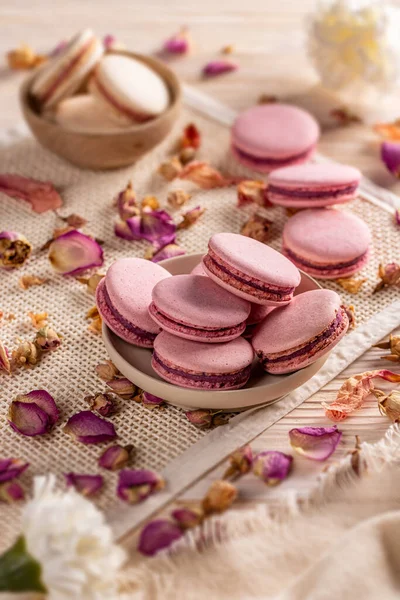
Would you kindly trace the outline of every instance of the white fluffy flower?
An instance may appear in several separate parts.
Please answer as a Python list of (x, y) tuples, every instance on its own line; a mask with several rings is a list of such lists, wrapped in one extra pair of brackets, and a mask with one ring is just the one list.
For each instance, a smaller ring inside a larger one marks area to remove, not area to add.
[(330, 0), (323, 3), (312, 17), (309, 29), (308, 44), (309, 53), (324, 85), (333, 88), (342, 88), (354, 82), (363, 82), (382, 89), (394, 88), (400, 81), (400, 12), (398, 8), (388, 5), (383, 0)]
[(25, 538), (28, 552), (39, 562), (42, 568), (42, 580), (48, 591), (48, 597), (52, 600), (112, 600), (117, 596), (116, 589), (117, 572), (124, 562), (125, 556), (123, 550), (114, 544), (111, 530), (106, 523), (103, 515), (91, 502), (80, 495), (72, 488), (65, 493), (54, 490), (55, 476), (35, 478), (33, 499), (26, 505), (23, 516), (23, 534)]

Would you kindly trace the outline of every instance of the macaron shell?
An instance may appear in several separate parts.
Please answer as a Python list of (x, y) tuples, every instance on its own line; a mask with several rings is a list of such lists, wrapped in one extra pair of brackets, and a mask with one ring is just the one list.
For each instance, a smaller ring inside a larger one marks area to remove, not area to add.
[(54, 113), (54, 117), (55, 121), (65, 128), (77, 131), (89, 133), (108, 132), (106, 131), (114, 132), (119, 129), (122, 130), (123, 126), (110, 115), (110, 110), (93, 96), (89, 94), (79, 94), (66, 99), (60, 102), (56, 107)]
[[(266, 160), (263, 162), (254, 159), (249, 155), (245, 156), (241, 153), (232, 145), (231, 147), (231, 151), (235, 158), (244, 166), (254, 171), (261, 173), (269, 174), (278, 167), (276, 162), (269, 162)], [(302, 164), (312, 158), (316, 149), (316, 143), (312, 147), (298, 155), (288, 158), (279, 160), (279, 167), (285, 167), (293, 165)]]
[(251, 308), (250, 313), (247, 319), (247, 325), (250, 325), (262, 322), (270, 313), (270, 312), (274, 310), (274, 307), (252, 303), (251, 304)]
[(191, 272), (191, 274), (196, 275), (206, 276), (208, 275), (206, 272), (202, 260)]

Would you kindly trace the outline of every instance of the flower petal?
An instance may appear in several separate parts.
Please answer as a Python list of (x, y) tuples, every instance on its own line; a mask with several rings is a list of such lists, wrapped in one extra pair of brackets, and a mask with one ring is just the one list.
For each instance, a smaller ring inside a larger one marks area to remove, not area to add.
[(237, 488), (229, 482), (221, 480), (217, 480), (212, 483), (207, 493), (202, 502), (202, 507), (205, 513), (207, 514), (223, 512), (229, 508), (236, 498), (238, 493)]
[(40, 328), (37, 332), (34, 342), (43, 352), (46, 352), (56, 350), (61, 344), (61, 340), (57, 333), (50, 327), (50, 326), (46, 325)]
[(130, 229), (134, 239), (141, 240), (146, 240), (153, 244), (158, 249), (162, 248), (166, 245), (175, 241), (176, 233), (176, 226), (172, 219), (171, 215), (165, 211), (161, 210), (157, 211), (148, 210), (144, 210), (140, 216), (130, 218), (126, 222)]
[(196, 206), (195, 208), (189, 210), (182, 214), (182, 221), (178, 224), (178, 229), (185, 229), (190, 227), (196, 223), (204, 213), (206, 209), (200, 206)]
[(395, 286), (400, 286), (400, 264), (395, 262), (384, 265), (380, 263), (378, 273), (381, 280), (375, 287), (372, 293), (376, 293), (385, 287), (394, 285)]
[(174, 523), (165, 519), (157, 519), (149, 523), (142, 529), (138, 545), (138, 551), (147, 556), (153, 556), (162, 549), (169, 547), (172, 543), (183, 535), (182, 529)]
[(232, 185), (234, 182), (234, 178), (225, 177), (216, 169), (206, 162), (200, 161), (191, 161), (180, 171), (178, 175), (180, 179), (191, 181), (203, 189), (210, 189)]
[(212, 77), (231, 72), (235, 71), (239, 68), (238, 64), (231, 61), (218, 59), (218, 60), (211, 61), (204, 66), (202, 72), (205, 77)]
[(177, 244), (168, 244), (159, 250), (152, 256), (151, 261), (155, 263), (171, 258), (172, 258), (186, 254), (186, 251)]
[(11, 367), (7, 348), (4, 345), (0, 340), (0, 371), (2, 370), (9, 374), (11, 373)]
[(292, 465), (293, 457), (284, 453), (277, 451), (264, 451), (259, 453), (258, 453), (254, 460), (253, 467), (253, 473), (268, 485), (272, 486), (278, 484), (286, 478)]
[(194, 508), (183, 507), (175, 509), (171, 512), (171, 516), (177, 523), (182, 529), (189, 529), (198, 526), (203, 520), (204, 514), (201, 508), (194, 507)]
[(267, 186), (266, 182), (258, 180), (244, 180), (238, 184), (237, 188), (238, 208), (248, 204), (255, 203), (261, 206), (272, 206), (271, 204), (267, 199)]
[(74, 414), (68, 421), (64, 428), (64, 432), (76, 438), (77, 441), (86, 444), (96, 444), (111, 441), (117, 437), (114, 425), (110, 422), (99, 417), (90, 411), (81, 411), (81, 412)]
[(22, 486), (16, 481), (10, 481), (12, 482), (7, 482), (0, 485), (0, 500), (11, 504), (12, 503), (19, 500), (23, 500), (25, 496)]
[(179, 208), (191, 198), (191, 195), (182, 189), (175, 189), (168, 193), (167, 201), (170, 206), (175, 209)]
[(61, 235), (52, 241), (49, 248), (49, 259), (54, 269), (59, 273), (66, 275), (77, 275), (89, 269), (103, 265), (103, 251), (100, 245), (95, 239), (76, 230), (72, 230)]
[(259, 214), (253, 214), (245, 223), (242, 227), (240, 233), (245, 236), (249, 237), (263, 243), (267, 242), (270, 236), (269, 233), (270, 229), (274, 222)]
[(163, 401), (163, 399), (151, 394), (147, 392), (143, 392), (142, 397), (142, 404), (148, 408), (152, 408), (164, 406), (166, 404), (164, 399)]
[(116, 204), (120, 219), (125, 222), (129, 217), (130, 218), (139, 214), (140, 210), (137, 203), (136, 196), (134, 191), (132, 182), (130, 181), (127, 185), (125, 189), (119, 193), (116, 199)]
[(379, 390), (375, 390), (374, 393), (378, 400), (378, 405), (380, 413), (386, 416), (394, 423), (400, 423), (400, 391), (394, 390), (389, 394), (387, 395), (383, 392)]
[(400, 228), (400, 209), (397, 209), (395, 212), (395, 224), (399, 226)]
[(118, 470), (124, 467), (128, 464), (134, 448), (131, 444), (124, 447), (116, 444), (106, 449), (101, 455), (98, 461), (99, 466), (105, 469), (113, 471)]
[(29, 403), (13, 401), (10, 406), (8, 416), (10, 425), (14, 431), (26, 436), (33, 436), (45, 434), (50, 430), (51, 426), (50, 418), (45, 411), (40, 408), (34, 403)]
[(113, 396), (109, 394), (105, 393), (97, 394), (85, 397), (85, 401), (89, 404), (91, 410), (96, 412), (104, 417), (109, 417), (118, 412), (118, 404)]
[(32, 403), (36, 404), (39, 408), (45, 412), (48, 416), (50, 425), (53, 426), (57, 421), (59, 417), (59, 411), (53, 397), (45, 390), (34, 390), (26, 394), (17, 396), (15, 400), (21, 403)]
[(0, 268), (8, 269), (18, 268), (24, 265), (30, 256), (32, 249), (31, 245), (25, 237), (17, 232), (8, 231), (0, 232)]
[(106, 385), (115, 393), (121, 397), (127, 399), (132, 398), (136, 394), (137, 390), (137, 386), (125, 378), (119, 378), (117, 379), (113, 379), (107, 382), (106, 381)]
[(213, 411), (206, 409), (195, 409), (197, 410), (185, 411), (185, 415), (189, 422), (196, 427), (200, 429), (206, 429), (212, 426), (213, 416)]
[(92, 496), (97, 494), (102, 488), (104, 484), (104, 478), (100, 475), (91, 475), (79, 474), (71, 472), (64, 475), (66, 480), (67, 487), (73, 487), (80, 493), (86, 497)]
[(189, 52), (191, 44), (190, 36), (187, 28), (182, 28), (180, 31), (165, 41), (163, 45), (163, 51), (170, 54), (181, 55), (186, 54)]
[(400, 177), (400, 143), (386, 141), (382, 143), (381, 148), (381, 158), (384, 163), (389, 171), (396, 177)]
[(111, 360), (106, 360), (106, 362), (96, 365), (95, 369), (97, 374), (102, 380), (106, 382), (115, 378), (116, 377), (121, 375), (117, 367), (113, 364)]
[(312, 460), (323, 461), (327, 459), (332, 455), (341, 439), (342, 435), (336, 425), (331, 427), (311, 427), (295, 428), (289, 431), (289, 436), (290, 442), (294, 450), (300, 454)]
[(18, 477), (29, 467), (29, 463), (27, 463), (19, 459), (9, 458), (11, 459), (0, 459), (0, 483), (12, 480)]
[(41, 213), (50, 210), (59, 209), (62, 205), (62, 199), (51, 182), (44, 182), (14, 174), (0, 174), (0, 191), (11, 197), (21, 199), (30, 203), (34, 212)]
[(189, 148), (198, 149), (201, 144), (201, 136), (199, 131), (197, 127), (194, 123), (189, 123), (184, 129), (183, 134), (180, 141), (181, 148)]
[(135, 504), (144, 500), (153, 493), (163, 488), (165, 484), (164, 480), (155, 472), (148, 470), (125, 469), (120, 472), (117, 490), (118, 497), (131, 504)]
[(223, 479), (234, 479), (242, 475), (247, 473), (251, 470), (253, 463), (253, 454), (252, 449), (250, 445), (246, 445), (236, 450), (236, 451), (231, 454), (229, 458), (230, 464), (225, 473), (224, 474)]

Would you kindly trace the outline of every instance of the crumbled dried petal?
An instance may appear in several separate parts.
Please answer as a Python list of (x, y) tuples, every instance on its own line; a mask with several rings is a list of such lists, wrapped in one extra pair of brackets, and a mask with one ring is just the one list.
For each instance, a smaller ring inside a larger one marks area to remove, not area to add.
[(114, 425), (112, 423), (101, 418), (90, 411), (82, 411), (70, 417), (63, 429), (65, 433), (72, 436), (78, 441), (85, 444), (96, 444), (104, 442), (108, 442), (114, 440), (117, 436)]
[(269, 238), (269, 231), (273, 223), (274, 222), (265, 217), (259, 214), (253, 214), (246, 222), (242, 227), (240, 233), (245, 236), (249, 237), (263, 243), (267, 242)]
[(46, 312), (38, 313), (28, 312), (28, 317), (29, 315), (32, 324), (35, 329), (40, 329), (46, 325), (47, 325), (47, 323), (48, 313)]
[(204, 514), (203, 510), (199, 507), (182, 507), (176, 509), (171, 512), (171, 516), (183, 530), (189, 529), (197, 526), (201, 524), (204, 518)]
[(11, 373), (11, 367), (7, 348), (4, 345), (0, 340), (0, 372), (4, 371), (9, 374)]
[(395, 224), (398, 226), (400, 226), (400, 209), (396, 209), (398, 210), (395, 210), (395, 216), (394, 214), (395, 220)]
[(210, 189), (229, 186), (235, 184), (235, 179), (231, 177), (225, 177), (216, 169), (206, 162), (198, 161), (192, 161), (183, 168), (178, 175), (180, 179), (190, 181), (203, 189)]
[(170, 206), (175, 209), (180, 207), (185, 203), (191, 198), (191, 195), (186, 192), (182, 189), (177, 189), (169, 192), (167, 197), (167, 201)]
[(265, 484), (272, 486), (279, 484), (288, 476), (292, 465), (293, 457), (282, 452), (278, 451), (264, 451), (257, 454), (254, 460), (252, 468), (254, 474), (262, 480)]
[(250, 445), (246, 445), (236, 450), (236, 451), (231, 454), (229, 458), (230, 464), (224, 474), (223, 479), (235, 479), (240, 476), (247, 473), (251, 470), (253, 462), (253, 453)]
[(106, 382), (106, 385), (115, 393), (122, 398), (126, 399), (130, 399), (136, 394), (137, 390), (136, 385), (131, 382), (126, 378), (122, 378), (114, 379)]
[(190, 49), (192, 44), (190, 35), (188, 29), (184, 26), (179, 32), (175, 34), (164, 42), (162, 50), (166, 53), (176, 55), (183, 55), (188, 53)]
[(269, 104), (278, 102), (278, 100), (277, 96), (263, 93), (263, 94), (260, 95), (257, 102), (259, 104)]
[(6, 502), (10, 504), (14, 502), (19, 500), (23, 500), (25, 496), (24, 491), (22, 487), (19, 483), (15, 481), (11, 481), (0, 485), (0, 501)]
[(72, 229), (79, 229), (83, 227), (87, 224), (88, 221), (84, 218), (77, 214), (73, 213), (65, 217), (61, 217), (59, 214), (58, 216), (67, 224), (67, 226), (74, 228)]
[(16, 350), (12, 350), (11, 359), (12, 368), (18, 368), (24, 366), (31, 366), (35, 365), (40, 361), (41, 355), (41, 351), (34, 342), (26, 341), (20, 343)]
[(117, 368), (112, 362), (112, 361), (107, 359), (105, 363), (101, 363), (95, 367), (96, 373), (101, 379), (105, 381), (109, 381), (117, 377), (120, 377), (121, 375), (120, 371)]
[(153, 471), (141, 469), (140, 470), (130, 469), (125, 469), (120, 472), (117, 488), (117, 494), (119, 498), (130, 504), (136, 504), (146, 499), (155, 492), (164, 488), (165, 486), (165, 482), (159, 474)]
[(176, 524), (166, 519), (157, 519), (145, 525), (140, 534), (138, 545), (138, 551), (147, 556), (154, 556), (157, 552), (170, 546), (173, 542), (182, 537), (183, 533), (182, 529)]
[(372, 293), (376, 293), (385, 287), (392, 286), (400, 286), (400, 264), (393, 262), (385, 265), (381, 264), (379, 266), (378, 274), (381, 279), (381, 281), (377, 284)]
[(348, 107), (343, 106), (334, 109), (330, 111), (331, 117), (335, 119), (339, 125), (344, 126), (357, 123), (362, 123), (362, 119), (357, 115), (351, 111)]
[(238, 64), (231, 61), (218, 59), (219, 60), (213, 60), (208, 63), (203, 67), (202, 72), (203, 76), (208, 77), (213, 77), (232, 72), (238, 70), (239, 66)]
[(99, 466), (105, 469), (113, 471), (119, 470), (127, 466), (132, 456), (134, 449), (134, 445), (127, 445), (123, 447), (117, 444), (111, 446), (104, 451), (99, 458), (98, 462)]
[(340, 441), (343, 433), (338, 430), (336, 425), (329, 427), (309, 427), (295, 428), (289, 431), (289, 437), (292, 448), (300, 454), (312, 460), (323, 461), (327, 459), (332, 455)]
[(340, 278), (336, 280), (336, 283), (349, 293), (356, 294), (358, 293), (365, 282), (367, 282), (367, 278), (358, 279), (352, 278)]
[(103, 255), (103, 251), (100, 245), (95, 239), (76, 230), (73, 230), (61, 235), (52, 241), (49, 248), (49, 259), (53, 268), (59, 273), (66, 275), (78, 275), (85, 271), (102, 265), (104, 261)]
[(195, 159), (196, 155), (196, 152), (195, 148), (191, 147), (185, 147), (180, 150), (178, 157), (182, 165), (186, 165)]
[(116, 204), (120, 219), (125, 222), (127, 219), (137, 215), (140, 213), (140, 209), (137, 204), (136, 196), (134, 191), (132, 182), (130, 181), (122, 192), (119, 193), (116, 199)]
[(69, 472), (64, 475), (66, 482), (67, 487), (73, 487), (81, 494), (86, 497), (90, 497), (95, 495), (99, 493), (102, 488), (104, 484), (104, 478), (100, 475), (92, 475), (80, 474)]
[(177, 227), (179, 229), (186, 229), (190, 227), (196, 223), (204, 213), (206, 209), (200, 206), (196, 206), (195, 208), (189, 210), (182, 214), (182, 220)]
[(356, 320), (355, 309), (354, 305), (350, 305), (346, 306), (347, 305), (342, 305), (342, 306), (345, 311), (349, 321), (349, 330), (352, 330), (356, 328)]
[(163, 210), (154, 211), (150, 210), (146, 210), (139, 216), (130, 218), (126, 222), (130, 229), (134, 239), (139, 240), (145, 240), (151, 243), (157, 250), (165, 246), (174, 242), (176, 234), (176, 226), (172, 219), (171, 215), (167, 212)]
[(389, 142), (387, 141), (382, 143), (381, 148), (381, 158), (387, 168), (395, 177), (400, 178), (400, 142)]
[(0, 174), (0, 191), (13, 198), (21, 199), (30, 203), (34, 211), (38, 213), (42, 213), (46, 211), (56, 209), (62, 207), (62, 199), (51, 182), (46, 182), (24, 177), (14, 174)]
[(159, 209), (160, 208), (160, 204), (158, 200), (155, 196), (149, 195), (147, 195), (142, 199), (141, 204), (142, 209), (148, 208), (149, 209), (154, 211)]
[(17, 396), (10, 404), (8, 416), (10, 426), (16, 431), (22, 435), (31, 436), (41, 435), (50, 431), (59, 418), (59, 411), (52, 396), (44, 390), (33, 390), (27, 394)]
[(373, 394), (377, 397), (380, 413), (386, 416), (394, 423), (400, 423), (400, 390), (394, 390), (388, 394), (382, 391), (378, 390), (374, 390)]
[(94, 294), (96, 290), (98, 285), (105, 275), (99, 273), (95, 273), (89, 277), (78, 277), (76, 278), (78, 282), (83, 284), (87, 286), (87, 290), (91, 293)]
[(400, 141), (400, 118), (394, 121), (389, 123), (381, 123), (375, 124), (373, 128), (375, 132), (385, 139), (395, 141)]
[(236, 487), (228, 481), (222, 480), (218, 480), (212, 483), (206, 495), (202, 501), (202, 507), (205, 514), (219, 513), (228, 509), (232, 504), (236, 498), (238, 493)]
[(162, 163), (159, 167), (157, 172), (168, 181), (174, 180), (181, 172), (183, 168), (178, 156), (175, 156), (170, 159)]
[(192, 148), (196, 150), (200, 147), (201, 143), (201, 136), (199, 131), (197, 127), (194, 123), (189, 123), (184, 129), (182, 136), (180, 140), (180, 144), (181, 148)]
[(0, 459), (0, 483), (7, 482), (19, 477), (29, 466), (29, 463), (22, 461), (24, 460), (11, 458), (9, 459)]
[(151, 261), (157, 263), (161, 261), (179, 256), (186, 254), (186, 251), (178, 245), (173, 243), (174, 244), (168, 244), (156, 252), (151, 256)]
[(362, 373), (349, 378), (342, 386), (338, 392), (336, 400), (330, 404), (322, 403), (325, 409), (325, 413), (328, 418), (334, 421), (341, 421), (345, 419), (362, 405), (364, 400), (374, 389), (374, 378), (380, 378), (395, 383), (400, 382), (400, 375), (388, 370), (376, 370)]
[(146, 407), (150, 409), (165, 406), (165, 402), (166, 401), (161, 398), (147, 392), (143, 392), (142, 395), (142, 404)]
[(47, 56), (36, 54), (31, 47), (23, 43), (20, 47), (7, 53), (7, 59), (9, 68), (15, 70), (26, 70), (34, 68), (47, 60)]
[(43, 285), (49, 281), (47, 278), (43, 278), (33, 275), (23, 275), (19, 280), (19, 286), (24, 290), (26, 290), (30, 288), (30, 287)]
[(390, 351), (390, 354), (380, 357), (381, 359), (388, 360), (392, 362), (400, 362), (400, 336), (396, 336), (390, 335), (389, 341), (378, 344), (374, 346), (382, 349), (386, 349)]
[(40, 328), (36, 335), (34, 342), (41, 350), (45, 352), (54, 350), (58, 348), (61, 344), (61, 340), (57, 333), (51, 327), (47, 325), (41, 328)]
[(0, 232), (0, 268), (10, 269), (19, 268), (27, 261), (31, 254), (32, 248), (30, 244), (23, 235), (16, 232), (8, 231)]
[(96, 412), (104, 417), (109, 417), (118, 412), (118, 404), (115, 398), (111, 394), (105, 393), (98, 393), (100, 394), (88, 395), (84, 399), (89, 405), (90, 409)]

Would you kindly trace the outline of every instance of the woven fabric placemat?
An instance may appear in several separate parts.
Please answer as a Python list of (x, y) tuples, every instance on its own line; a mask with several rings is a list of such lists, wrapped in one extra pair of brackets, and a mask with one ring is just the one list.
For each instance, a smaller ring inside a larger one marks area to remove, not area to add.
[[(32, 464), (21, 480), (29, 491), (33, 475), (54, 472), (63, 486), (63, 472), (98, 473), (97, 460), (104, 446), (86, 446), (75, 442), (62, 431), (62, 426), (73, 413), (88, 408), (84, 396), (105, 390), (105, 386), (95, 373), (95, 366), (107, 358), (101, 337), (89, 332), (85, 314), (94, 303), (93, 297), (74, 279), (61, 277), (53, 272), (46, 255), (36, 251), (51, 236), (53, 228), (62, 225), (54, 213), (34, 214), (26, 203), (0, 195), (0, 229), (19, 231), (31, 241), (35, 248), (34, 256), (20, 272), (1, 272), (0, 309), (6, 315), (13, 313), (16, 319), (10, 322), (3, 318), (0, 324), (0, 339), (13, 348), (16, 338), (31, 339), (35, 334), (27, 312), (49, 312), (49, 323), (64, 337), (61, 348), (43, 359), (39, 365), (29, 370), (21, 370), (12, 376), (0, 375), (0, 456), (23, 458)], [(173, 152), (178, 134), (188, 121), (195, 121), (202, 134), (203, 142), (198, 157), (233, 175), (254, 178), (254, 174), (237, 165), (229, 154), (229, 131), (224, 127), (187, 110), (169, 139), (133, 167), (110, 172), (83, 171), (68, 164), (42, 148), (31, 138), (8, 138), (0, 150), (0, 172), (13, 172), (43, 180), (51, 180), (60, 191), (64, 201), (60, 214), (78, 213), (89, 221), (84, 231), (104, 240), (105, 264), (102, 273), (115, 259), (125, 256), (143, 256), (148, 246), (145, 242), (128, 242), (115, 237), (112, 226), (117, 214), (112, 200), (131, 178), (138, 197), (154, 193), (164, 205), (169, 190), (181, 186), (194, 193), (185, 210), (200, 204), (207, 211), (194, 227), (178, 233), (178, 243), (189, 252), (206, 252), (208, 238), (215, 232), (228, 231), (238, 232), (253, 210), (236, 208), (236, 187), (217, 189), (205, 192), (186, 182), (167, 183), (156, 172), (160, 162)], [(190, 424), (181, 410), (174, 407), (151, 411), (132, 401), (121, 401), (119, 413), (113, 419), (121, 444), (133, 443), (137, 449), (133, 466), (162, 471), (206, 434)], [(369, 279), (357, 296), (349, 295), (333, 282), (327, 282), (326, 286), (341, 293), (345, 304), (355, 304), (358, 323), (362, 324), (398, 299), (398, 290), (387, 289), (371, 297), (379, 263), (398, 260), (399, 233), (395, 228), (392, 214), (360, 198), (345, 208), (362, 217), (370, 226), (374, 240), (374, 250), (370, 262), (360, 275)], [(35, 438), (26, 438), (15, 433), (7, 424), (8, 403), (16, 396), (35, 389), (45, 389), (53, 395), (61, 411), (60, 421), (51, 434)], [(0, 506), (2, 532), (0, 546), (5, 547), (11, 542), (19, 527), (19, 505)], [(119, 511), (120, 502), (115, 495), (117, 475), (105, 473), (106, 487), (96, 502), (111, 514)], [(279, 250), (282, 227), (288, 217), (283, 208), (259, 209), (274, 222), (270, 234), (270, 244)], [(19, 288), (18, 281), (22, 274), (32, 274), (50, 278), (47, 284), (24, 291)]]

